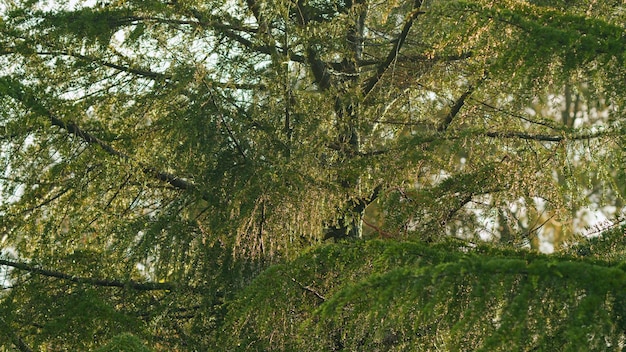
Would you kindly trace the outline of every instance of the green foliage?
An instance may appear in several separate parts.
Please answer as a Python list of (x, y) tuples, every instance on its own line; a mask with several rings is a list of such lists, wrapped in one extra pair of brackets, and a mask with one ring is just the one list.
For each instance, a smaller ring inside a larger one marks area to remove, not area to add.
[[(3, 4), (0, 25), (0, 254), (6, 288), (0, 295), (1, 324), (11, 328), (0, 349), (78, 350), (142, 343), (157, 351), (233, 349), (280, 350), (350, 350), (470, 349), (574, 348), (585, 343), (595, 350), (622, 339), (622, 271), (608, 264), (623, 261), (622, 236), (612, 232), (588, 241), (575, 235), (591, 221), (586, 206), (616, 218), (624, 208), (625, 12), (620, 2), (554, 1), (309, 1), (141, 0), (86, 2), (27, 0)], [(519, 248), (562, 250), (572, 256), (544, 257)], [(469, 246), (484, 239), (499, 246)]]
[[(62, 286), (54, 285), (44, 282), (36, 282), (29, 285), (4, 298), (3, 312), (8, 309), (7, 304), (13, 302), (10, 306), (17, 311), (4, 315), (11, 318), (15, 323), (33, 321), (38, 322), (23, 329), (21, 333), (30, 333), (38, 336), (30, 342), (42, 348), (65, 348), (62, 346), (73, 346), (78, 349), (86, 350), (98, 345), (109, 338), (128, 329), (137, 332), (141, 332), (142, 323), (115, 310), (113, 303), (92, 290), (75, 287), (68, 289)], [(45, 297), (32, 297), (29, 290), (40, 292), (47, 289)], [(30, 306), (23, 306), (25, 300)]]
[[(626, 225), (616, 224), (609, 222), (606, 224), (607, 228), (599, 228), (603, 231), (599, 233), (592, 233), (589, 238), (583, 239), (567, 248), (567, 252), (585, 258), (592, 258), (617, 263), (623, 261), (626, 255)], [(591, 231), (592, 229), (587, 230)]]
[(106, 345), (94, 350), (96, 352), (147, 352), (152, 351), (146, 347), (142, 344), (141, 340), (134, 336), (130, 334), (122, 334), (115, 337)]
[(560, 11), (548, 10), (539, 10), (535, 8), (522, 8), (518, 11), (505, 9), (497, 10), (493, 15), (496, 19), (518, 27), (522, 34), (525, 45), (516, 47), (510, 52), (511, 56), (505, 59), (504, 65), (515, 65), (515, 60), (520, 60), (529, 66), (533, 65), (546, 66), (556, 58), (561, 62), (563, 70), (571, 70), (595, 61), (601, 64), (616, 59), (618, 65), (623, 65), (624, 59), (624, 48), (626, 44), (626, 38), (622, 27), (616, 24), (576, 14), (564, 14)]
[(230, 311), (223, 337), (225, 346), (232, 346), (231, 350), (293, 350), (310, 351), (343, 349), (350, 350), (467, 350), (502, 351), (544, 349), (578, 350), (583, 345), (588, 350), (604, 351), (619, 345), (622, 328), (622, 293), (626, 283), (626, 274), (620, 268), (589, 263), (566, 257), (557, 258), (524, 252), (506, 253), (484, 247), (477, 251), (465, 249), (461, 241), (433, 247), (421, 243), (373, 242), (325, 246), (305, 254), (292, 262), (275, 266), (264, 272), (230, 304)]

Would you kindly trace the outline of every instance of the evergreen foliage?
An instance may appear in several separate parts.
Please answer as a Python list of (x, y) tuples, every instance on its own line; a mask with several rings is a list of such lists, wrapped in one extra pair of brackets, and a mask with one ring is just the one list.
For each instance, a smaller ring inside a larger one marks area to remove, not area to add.
[(94, 351), (97, 352), (150, 352), (151, 350), (147, 348), (143, 345), (139, 339), (132, 335), (128, 334), (122, 334), (113, 338), (111, 342), (105, 346), (99, 348)]
[[(165, 351), (242, 350), (495, 350), (616, 349), (623, 344), (623, 230), (620, 222), (597, 238), (581, 236), (593, 220), (591, 209), (609, 218), (621, 219), (626, 191), (624, 113), (626, 90), (626, 10), (619, 1), (560, 1), (324, 0), (197, 0), (0, 1), (0, 280), (0, 351), (120, 349)], [(558, 252), (550, 257), (536, 253), (547, 248)]]
[(418, 350), (509, 351), (528, 350), (599, 351), (619, 349), (623, 338), (623, 294), (626, 276), (622, 269), (605, 263), (591, 263), (574, 257), (537, 255), (526, 252), (501, 252), (492, 248), (468, 249), (463, 242), (451, 242), (435, 246), (411, 242), (373, 241), (321, 247), (287, 264), (278, 265), (265, 271), (233, 301), (224, 333), (224, 346), (234, 346), (231, 350), (280, 351), (289, 350), (312, 351), (328, 350), (409, 351)]

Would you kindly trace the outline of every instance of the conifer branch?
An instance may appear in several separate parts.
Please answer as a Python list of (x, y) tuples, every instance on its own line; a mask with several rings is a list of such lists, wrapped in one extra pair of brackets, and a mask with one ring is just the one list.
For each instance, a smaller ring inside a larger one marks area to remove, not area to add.
[(363, 218), (362, 220), (364, 224), (372, 229), (377, 233), (378, 233), (379, 239), (384, 239), (393, 238), (395, 234), (388, 233), (390, 232), (385, 231), (381, 228)]
[(453, 120), (458, 114), (464, 105), (466, 101), (472, 94), (475, 90), (477, 86), (484, 82), (487, 77), (486, 72), (478, 81), (476, 84), (470, 84), (466, 91), (455, 101), (450, 110), (446, 116), (442, 124), (436, 129), (440, 132), (444, 132), (449, 127)]
[(420, 11), (422, 4), (422, 0), (414, 0), (413, 11), (408, 16), (403, 28), (386, 58), (378, 67), (375, 74), (366, 81), (362, 89), (364, 96), (368, 95), (373, 89), (393, 62), (396, 60), (403, 45), (414, 22), (417, 17), (425, 12)]
[(566, 141), (580, 141), (606, 137), (615, 135), (619, 132), (608, 130), (603, 131), (591, 132), (585, 133), (565, 132), (561, 135), (553, 134), (536, 134), (519, 131), (469, 131), (466, 133), (457, 134), (446, 136), (442, 136), (438, 134), (420, 139), (420, 142), (425, 143), (430, 143), (439, 140), (454, 140), (473, 136), (478, 137), (517, 139), (527, 140), (541, 142), (551, 142), (556, 143)]
[(19, 351), (24, 352), (33, 352), (33, 351), (14, 330), (4, 319), (5, 318), (0, 317), (0, 330), (4, 332), (6, 336), (10, 339), (13, 344)]
[[(193, 183), (171, 173), (159, 170), (145, 163), (137, 161), (130, 155), (118, 150), (109, 144), (90, 133), (80, 128), (77, 124), (70, 122), (66, 122), (55, 115), (42, 104), (23, 85), (18, 82), (12, 81), (8, 81), (4, 78), (0, 78), (0, 94), (6, 94), (19, 101), (28, 109), (41, 115), (49, 118), (52, 126), (56, 126), (81, 139), (91, 145), (95, 145), (99, 147), (108, 154), (128, 161), (132, 161), (138, 164), (144, 174), (160, 181), (168, 183), (173, 187), (180, 190), (195, 190), (197, 186)], [(209, 195), (202, 195), (202, 198), (206, 200)]]
[(470, 86), (455, 102), (446, 116), (443, 122), (437, 129), (440, 133), (446, 131), (465, 103), (466, 99), (471, 95), (474, 90), (474, 86)]
[(316, 83), (321, 90), (327, 90), (330, 86), (330, 73), (327, 66), (325, 62), (320, 59), (317, 52), (314, 48), (310, 47), (307, 50), (307, 61), (310, 66), (312, 72)]
[[(65, 130), (70, 134), (77, 136), (89, 144), (96, 145), (98, 146), (110, 155), (118, 157), (125, 160), (136, 161), (131, 156), (116, 149), (107, 143), (91, 134), (81, 129), (77, 124), (63, 121), (48, 111), (46, 110), (47, 115), (51, 120), (53, 126), (59, 127)], [(171, 173), (159, 170), (144, 163), (137, 162), (144, 173), (154, 178), (167, 183), (177, 189), (186, 190), (196, 189), (194, 184)]]
[[(176, 77), (165, 73), (152, 71), (145, 69), (137, 68), (115, 63), (99, 58), (66, 51), (39, 51), (34, 54), (42, 56), (64, 56), (74, 58), (89, 63), (93, 63), (119, 71), (155, 80), (170, 80)], [(255, 90), (259, 91), (263, 91), (267, 90), (267, 86), (263, 84), (226, 82), (211, 81), (211, 86), (227, 89)], [(18, 52), (12, 48), (6, 48), (4, 49), (0, 49), (0, 55), (15, 54)], [(289, 58), (294, 61), (304, 60), (304, 58), (295, 56)]]
[(90, 57), (85, 55), (63, 51), (42, 51), (37, 53), (38, 55), (47, 56), (64, 56), (71, 57), (87, 62), (92, 62), (101, 65), (105, 67), (112, 68), (119, 71), (124, 72), (143, 77), (153, 79), (170, 79), (172, 76), (161, 73), (152, 71), (145, 69), (140, 69), (122, 65), (106, 61), (98, 58)]
[(603, 131), (599, 132), (582, 134), (558, 135), (538, 134), (532, 134), (520, 132), (505, 132), (486, 132), (481, 134), (485, 136), (493, 138), (516, 138), (526, 140), (530, 140), (542, 142), (559, 142), (567, 140), (589, 140), (603, 137), (611, 135), (612, 133), (607, 131)]
[(25, 263), (8, 260), (4, 259), (0, 259), (0, 266), (6, 266), (38, 275), (60, 279), (80, 284), (85, 284), (103, 287), (111, 287), (128, 288), (140, 291), (173, 290), (175, 290), (177, 286), (175, 284), (167, 282), (139, 282), (131, 280), (125, 281), (111, 280), (88, 277), (84, 277), (73, 275), (58, 271), (44, 269), (34, 265)]

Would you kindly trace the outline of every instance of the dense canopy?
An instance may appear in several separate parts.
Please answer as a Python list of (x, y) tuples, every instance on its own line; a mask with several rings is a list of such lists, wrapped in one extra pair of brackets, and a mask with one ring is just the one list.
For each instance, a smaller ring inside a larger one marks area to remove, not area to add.
[[(523, 350), (552, 348), (603, 350), (624, 345), (622, 245), (625, 173), (626, 9), (622, 1), (497, 1), (244, 0), (0, 1), (0, 276), (0, 351), (62, 350), (197, 351), (214, 349), (259, 350), (433, 350)], [(547, 257), (536, 252), (560, 252)]]

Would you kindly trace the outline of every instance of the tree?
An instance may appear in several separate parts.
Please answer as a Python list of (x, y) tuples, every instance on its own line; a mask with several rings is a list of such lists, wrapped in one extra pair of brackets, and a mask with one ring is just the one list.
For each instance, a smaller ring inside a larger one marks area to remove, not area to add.
[[(79, 3), (10, 2), (2, 8), (0, 56), (0, 112), (3, 173), (1, 187), (2, 266), (10, 268), (0, 306), (10, 343), (18, 349), (93, 349), (123, 335), (157, 350), (205, 350), (226, 338), (218, 333), (238, 322), (234, 303), (252, 291), (251, 281), (271, 264), (316, 254), (307, 250), (330, 239), (355, 241), (346, 250), (362, 249), (373, 236), (408, 243), (445, 241), (450, 236), (472, 241), (482, 238), (511, 248), (538, 247), (540, 231), (565, 225), (553, 242), (558, 246), (580, 241), (572, 220), (590, 203), (606, 205), (609, 217), (620, 213), (623, 193), (624, 95), (624, 12), (621, 4), (576, 2), (402, 1), (138, 1)], [(510, 259), (517, 276), (529, 272), (544, 279), (544, 270), (568, 271), (543, 258), (537, 273), (518, 262), (517, 253)], [(491, 289), (504, 273), (486, 269), (475, 275), (482, 289)], [(468, 258), (472, 266), (492, 268), (498, 260), (482, 256)], [(556, 301), (569, 291), (554, 291), (551, 283), (542, 290)], [(392, 275), (402, 281), (414, 267), (397, 267)], [(597, 291), (610, 296), (620, 285), (613, 283)], [(508, 307), (503, 291), (496, 291), (491, 298)], [(355, 281), (339, 264), (329, 270)], [(547, 309), (544, 315), (523, 318), (551, 319), (558, 311)], [(323, 294), (295, 278), (305, 292)], [(614, 275), (612, 266), (597, 275)], [(478, 299), (478, 308), (495, 308)], [(565, 301), (576, 308), (582, 301)], [(444, 262), (432, 261), (434, 271)]]

